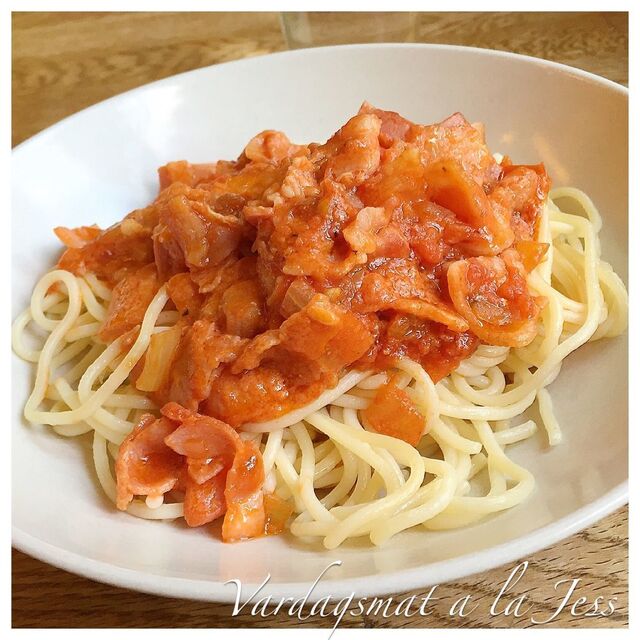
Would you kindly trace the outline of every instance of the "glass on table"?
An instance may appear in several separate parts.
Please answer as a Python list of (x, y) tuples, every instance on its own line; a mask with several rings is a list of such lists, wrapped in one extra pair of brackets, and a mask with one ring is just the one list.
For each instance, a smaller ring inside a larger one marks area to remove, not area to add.
[(416, 12), (281, 12), (281, 23), (287, 46), (291, 49), (338, 44), (381, 42), (411, 42), (415, 40), (416, 30)]

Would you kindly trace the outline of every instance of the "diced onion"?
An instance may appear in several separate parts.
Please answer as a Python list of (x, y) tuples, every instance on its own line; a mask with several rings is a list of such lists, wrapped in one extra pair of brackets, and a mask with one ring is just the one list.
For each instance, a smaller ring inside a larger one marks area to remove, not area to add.
[(157, 391), (165, 383), (168, 378), (171, 365), (181, 337), (181, 327), (177, 325), (168, 330), (154, 334), (151, 338), (148, 349), (146, 353), (144, 367), (141, 374), (136, 382), (136, 388), (141, 391), (150, 392)]

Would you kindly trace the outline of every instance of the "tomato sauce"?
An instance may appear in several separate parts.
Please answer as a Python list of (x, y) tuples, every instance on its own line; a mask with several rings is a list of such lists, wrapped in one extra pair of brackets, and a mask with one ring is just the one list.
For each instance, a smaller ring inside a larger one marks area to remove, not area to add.
[[(543, 165), (527, 166), (495, 161), (485, 143), (482, 128), (456, 113), (440, 123), (420, 125), (367, 104), (324, 144), (293, 145), (282, 132), (264, 131), (251, 140), (237, 160), (195, 165), (181, 160), (159, 168), (161, 191), (154, 202), (103, 232), (91, 227), (58, 230), (58, 237), (69, 246), (58, 265), (79, 274), (93, 272), (114, 286), (114, 295), (101, 336), (111, 341), (138, 324), (152, 295), (165, 284), (173, 307), (180, 315), (180, 341), (154, 375), (144, 374), (145, 388), (160, 404), (175, 402), (233, 425), (270, 420), (312, 400), (352, 368), (384, 370), (405, 356), (419, 362), (436, 381), (450, 373), (483, 342), (519, 347), (531, 341), (543, 300), (529, 294), (525, 275), (543, 258), (546, 247), (535, 241), (537, 220), (550, 186)], [(390, 388), (384, 406), (390, 411), (405, 400)], [(157, 378), (158, 388), (147, 388)]]

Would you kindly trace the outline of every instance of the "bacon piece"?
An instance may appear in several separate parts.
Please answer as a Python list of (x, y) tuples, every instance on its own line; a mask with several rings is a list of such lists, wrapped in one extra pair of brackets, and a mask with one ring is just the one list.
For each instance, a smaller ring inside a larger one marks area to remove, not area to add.
[[(306, 199), (317, 195), (319, 191), (318, 183), (315, 176), (316, 168), (314, 164), (306, 157), (295, 157), (291, 162), (287, 168), (286, 173), (279, 188), (273, 187), (265, 192), (264, 198), (274, 205), (281, 205), (285, 204), (289, 206)], [(259, 213), (256, 210), (249, 213)]]
[(398, 387), (393, 379), (378, 389), (370, 405), (363, 411), (363, 415), (369, 426), (379, 433), (401, 439), (413, 446), (417, 445), (423, 433), (425, 426), (425, 418), (417, 409), (406, 392)]
[(188, 526), (195, 527), (207, 524), (223, 516), (226, 511), (225, 490), (227, 475), (226, 471), (222, 471), (204, 481), (199, 483), (190, 476), (187, 477), (186, 482), (184, 501), (184, 518)]
[[(335, 243), (346, 223), (356, 215), (363, 205), (359, 198), (342, 184), (331, 180), (323, 180), (320, 184), (319, 198), (290, 205), (286, 203), (274, 206), (274, 215), (269, 223), (260, 228), (255, 247), (260, 257), (260, 270), (272, 283), (281, 274), (292, 276), (308, 276), (319, 280), (340, 277), (353, 269), (361, 260), (350, 252), (346, 255), (337, 250)], [(264, 291), (270, 291), (273, 287), (263, 282)]]
[(154, 230), (152, 239), (153, 245), (153, 254), (158, 274), (161, 280), (165, 281), (169, 279), (173, 276), (187, 270), (182, 250), (177, 240), (173, 237), (170, 229), (164, 224), (158, 224)]
[(363, 113), (353, 117), (323, 146), (318, 148), (318, 152), (328, 158), (325, 169), (325, 176), (341, 183), (348, 187), (359, 186), (376, 171), (380, 163), (380, 144), (378, 138), (381, 126), (381, 120), (376, 115)]
[(212, 388), (209, 396), (203, 405), (203, 412), (213, 415), (235, 427), (239, 427), (248, 422), (260, 422), (282, 415), (292, 407), (301, 406), (315, 398), (325, 389), (326, 381), (317, 375), (317, 365), (303, 357), (293, 357), (290, 352), (284, 350), (279, 354), (269, 352), (269, 362), (264, 362), (258, 367), (235, 375), (227, 368), (223, 369)]
[(188, 411), (176, 403), (169, 403), (162, 408), (163, 414), (181, 422), (180, 426), (167, 436), (164, 443), (174, 451), (187, 459), (187, 476), (185, 482), (184, 516), (188, 526), (195, 527), (208, 523), (223, 515), (226, 510), (225, 490), (228, 470), (232, 464), (238, 447), (242, 446), (242, 441), (236, 431), (223, 422)]
[(409, 314), (419, 318), (443, 324), (453, 331), (458, 332), (463, 332), (469, 330), (469, 323), (462, 317), (453, 311), (449, 306), (438, 300), (430, 301), (419, 299), (398, 299), (386, 305), (386, 308), (393, 309), (402, 313)]
[(235, 283), (226, 289), (221, 300), (221, 309), (226, 321), (226, 332), (244, 338), (251, 338), (260, 332), (264, 325), (265, 321), (263, 309), (264, 301), (259, 284), (256, 280), (251, 279)]
[(257, 537), (263, 534), (265, 529), (265, 513), (262, 488), (264, 480), (264, 470), (260, 453), (252, 442), (243, 442), (234, 459), (233, 464), (227, 475), (227, 479), (224, 493), (227, 507), (222, 526), (222, 537), (225, 542), (233, 542), (245, 539)]
[(223, 195), (228, 194), (243, 198), (245, 202), (256, 201), (262, 201), (266, 204), (265, 193), (276, 191), (281, 185), (288, 168), (288, 161), (278, 163), (251, 161), (241, 166), (240, 170), (234, 170), (224, 175), (220, 175), (207, 184), (206, 188), (212, 198), (218, 198)]
[(244, 152), (245, 156), (250, 160), (258, 162), (267, 162), (278, 163), (292, 156), (305, 147), (292, 144), (288, 138), (283, 132), (271, 130), (266, 130), (253, 137), (245, 147)]
[(504, 176), (489, 194), (489, 198), (495, 215), (509, 221), (516, 240), (532, 240), (535, 235), (536, 227), (539, 216), (549, 191), (551, 182), (543, 165), (539, 164), (534, 166), (514, 165), (509, 165), (503, 168)]
[(363, 279), (361, 287), (362, 305), (359, 309), (368, 312), (392, 309), (443, 324), (457, 332), (467, 331), (469, 324), (446, 302), (438, 295), (435, 285), (411, 262), (398, 260), (388, 262), (375, 271), (368, 273)]
[(157, 419), (147, 414), (125, 439), (120, 446), (115, 464), (117, 487), (117, 509), (125, 510), (135, 495), (159, 496), (171, 490), (176, 485), (182, 465), (182, 458), (169, 448), (165, 443), (165, 438), (175, 430), (175, 424), (165, 417)]
[(396, 224), (402, 225), (411, 247), (423, 266), (439, 268), (444, 262), (466, 254), (465, 246), (475, 241), (486, 242), (483, 235), (487, 231), (483, 229), (477, 229), (463, 222), (451, 211), (433, 202), (426, 200), (422, 200), (403, 207), (402, 216), (396, 215)]
[[(178, 454), (185, 456), (192, 461), (200, 461), (212, 459), (220, 459), (226, 467), (230, 466), (237, 449), (242, 441), (237, 432), (227, 424), (212, 417), (200, 415), (191, 411), (187, 416), (181, 420), (182, 424), (165, 438), (165, 444)], [(164, 416), (176, 416), (174, 407), (177, 403), (169, 403), (161, 409)]]
[(161, 409), (162, 416), (163, 415), (174, 422), (181, 423), (194, 416), (194, 412), (188, 409), (176, 402), (167, 402)]
[(196, 410), (199, 403), (209, 395), (213, 381), (220, 365), (235, 360), (247, 341), (239, 337), (220, 333), (217, 329), (215, 323), (198, 319), (183, 335), (170, 375), (168, 388), (160, 392), (160, 397), (166, 400), (172, 400), (181, 404), (190, 409)]
[(149, 305), (158, 291), (159, 287), (155, 266), (151, 264), (127, 275), (118, 282), (113, 290), (106, 317), (100, 329), (98, 337), (105, 342), (110, 342), (123, 335), (141, 323)]
[(280, 346), (293, 354), (298, 354), (311, 361), (322, 371), (337, 371), (361, 357), (370, 347), (374, 338), (361, 321), (352, 313), (343, 311), (339, 306), (331, 303), (324, 294), (317, 294), (302, 310), (289, 317), (280, 327)]
[(450, 265), (447, 274), (449, 292), (455, 308), (468, 322), (472, 331), (486, 343), (499, 346), (522, 347), (530, 343), (537, 334), (537, 319), (545, 299), (532, 297), (528, 291), (526, 283), (526, 273), (517, 252), (512, 249), (505, 252), (499, 257), (480, 257), (457, 261)]
[(405, 139), (419, 147), (425, 166), (433, 162), (452, 160), (461, 165), (464, 171), (484, 190), (490, 190), (500, 177), (503, 170), (493, 157), (486, 145), (483, 132), (468, 122), (461, 113), (455, 113), (439, 123), (425, 126), (417, 125), (411, 128)]
[(257, 336), (247, 344), (232, 365), (230, 369), (231, 373), (238, 374), (244, 371), (255, 369), (261, 364), (262, 360), (271, 349), (281, 343), (281, 339), (279, 330), (269, 330)]
[(262, 205), (259, 201), (247, 203), (247, 204), (243, 209), (243, 217), (246, 222), (257, 227), (260, 222), (268, 220), (272, 218), (274, 213), (274, 207)]
[[(227, 323), (225, 308), (229, 313), (232, 321), (231, 325), (240, 328), (244, 320), (248, 326), (246, 331), (261, 329), (263, 321), (266, 322), (263, 306), (262, 285), (256, 277), (256, 261), (253, 255), (239, 260), (232, 257), (228, 258), (223, 264), (192, 272), (191, 277), (198, 284), (201, 293), (205, 294), (200, 311), (200, 318), (216, 323), (219, 327), (225, 327)], [(225, 295), (228, 289), (243, 281), (253, 281), (256, 285), (247, 285), (246, 289), (240, 288), (229, 293), (225, 300)], [(232, 333), (230, 326), (225, 332)]]
[(223, 540), (227, 542), (259, 536), (265, 531), (265, 515), (262, 497), (262, 486), (264, 482), (264, 469), (260, 452), (253, 443), (243, 441), (235, 430), (225, 423), (210, 417), (191, 412), (175, 403), (169, 403), (162, 408), (163, 415), (181, 419), (182, 424), (165, 438), (166, 445), (181, 455), (187, 456), (187, 461), (218, 459), (225, 467), (200, 484), (190, 474), (186, 481), (185, 506), (185, 519), (190, 526), (199, 526), (215, 519), (225, 513), (222, 529)]
[[(256, 265), (257, 259), (253, 256), (248, 256), (238, 259), (237, 256), (230, 256), (218, 265), (211, 265), (202, 269), (192, 270), (190, 274), (191, 279), (195, 282), (198, 287), (199, 292), (203, 294), (211, 294), (219, 303), (225, 290), (235, 282), (256, 278)], [(211, 296), (210, 295), (205, 302), (205, 307), (208, 302)]]
[(216, 175), (217, 163), (209, 163), (193, 164), (186, 161), (174, 161), (162, 166), (158, 170), (160, 189), (162, 190), (173, 184), (178, 182), (186, 185), (190, 187), (194, 187), (200, 182), (204, 180), (210, 179)]
[(375, 114), (381, 121), (381, 125), (379, 137), (381, 146), (388, 148), (397, 140), (405, 140), (408, 133), (414, 125), (396, 112), (378, 109), (365, 101), (360, 108), (359, 113)]
[(189, 273), (179, 273), (170, 278), (167, 283), (167, 291), (177, 310), (183, 315), (187, 314), (192, 317), (197, 317), (203, 302), (203, 297), (198, 290), (198, 286), (191, 277)]
[(69, 228), (60, 226), (54, 228), (54, 232), (61, 242), (69, 248), (73, 248), (78, 249), (83, 247), (91, 241), (96, 239), (103, 231), (96, 225), (91, 226), (84, 226), (73, 228)]
[(266, 342), (264, 351), (260, 351), (260, 367), (240, 371), (240, 364), (253, 367), (254, 362), (239, 359), (229, 368), (225, 368), (217, 378), (205, 405), (206, 412), (225, 420), (235, 426), (247, 422), (262, 421), (284, 413), (289, 407), (303, 405), (318, 395), (323, 389), (336, 383), (338, 373), (345, 367), (359, 359), (368, 352), (374, 341), (374, 335), (366, 323), (353, 313), (344, 311), (336, 306), (323, 304), (308, 306), (285, 321), (278, 332), (269, 335), (274, 341), (279, 338), (280, 343), (273, 345), (270, 341)]
[(202, 484), (218, 474), (225, 469), (225, 459), (221, 456), (204, 459), (187, 459), (187, 472), (190, 478), (194, 480), (198, 484)]
[(158, 226), (154, 232), (155, 249), (157, 253), (162, 251), (163, 245), (171, 245), (165, 249), (175, 261), (177, 253), (175, 244), (179, 249), (185, 265), (190, 268), (200, 268), (220, 263), (237, 248), (243, 233), (243, 224), (236, 216), (223, 215), (214, 211), (207, 203), (207, 191), (191, 189), (179, 183), (169, 189), (164, 202), (160, 205)]
[[(78, 275), (90, 272), (112, 284), (117, 282), (128, 273), (153, 262), (153, 243), (151, 235), (158, 218), (155, 205), (143, 209), (137, 210), (129, 214), (119, 223), (103, 231), (93, 239), (89, 239), (80, 247), (70, 247), (62, 254), (57, 266)], [(93, 232), (81, 232), (88, 237)]]
[(381, 207), (365, 207), (358, 212), (355, 219), (344, 228), (343, 233), (345, 239), (352, 249), (357, 252), (372, 253), (377, 249), (376, 233), (386, 225), (389, 221), (392, 213)]
[(391, 223), (378, 231), (375, 237), (375, 249), (371, 257), (400, 258), (405, 258), (409, 256), (411, 248), (409, 242), (397, 224)]

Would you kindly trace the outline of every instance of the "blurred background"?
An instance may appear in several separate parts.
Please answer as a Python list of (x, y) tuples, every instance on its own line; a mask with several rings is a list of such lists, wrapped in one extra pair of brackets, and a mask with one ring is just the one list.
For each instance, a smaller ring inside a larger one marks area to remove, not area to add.
[(71, 113), (131, 88), (184, 71), (221, 62), (300, 47), (350, 42), (407, 41), (454, 44), (505, 50), (549, 59), (585, 69), (623, 84), (627, 84), (628, 64), (628, 21), (626, 13), (489, 13), (448, 12), (440, 13), (198, 13), (67, 13), (14, 13), (12, 22), (13, 54), (12, 95), (13, 125), (12, 140), (15, 145)]

